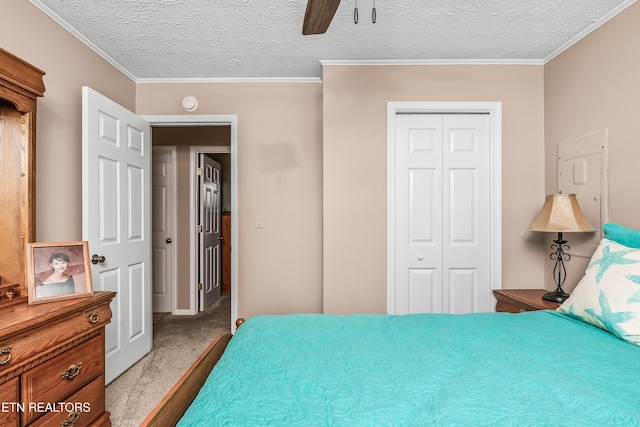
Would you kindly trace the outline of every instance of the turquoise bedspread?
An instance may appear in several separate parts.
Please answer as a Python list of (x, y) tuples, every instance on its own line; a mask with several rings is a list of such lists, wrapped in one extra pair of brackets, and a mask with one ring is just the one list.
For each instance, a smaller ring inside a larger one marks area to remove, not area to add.
[(551, 311), (519, 313), (483, 313), (463, 315), (429, 314), (398, 316), (374, 315), (331, 316), (320, 315), (258, 316), (241, 326), (200, 392), (180, 422), (180, 426), (490, 426), (571, 426), (640, 425), (640, 347), (624, 342), (602, 330)]

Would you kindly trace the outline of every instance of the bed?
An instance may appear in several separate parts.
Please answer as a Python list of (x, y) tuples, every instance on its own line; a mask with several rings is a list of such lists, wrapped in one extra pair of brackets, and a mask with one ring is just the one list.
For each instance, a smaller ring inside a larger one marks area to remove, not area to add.
[[(349, 315), (303, 314), (251, 317), (233, 335), (225, 334), (216, 340), (142, 424), (150, 426), (379, 426), (554, 425), (598, 426), (609, 425), (640, 426), (640, 251), (603, 238), (580, 284), (558, 311), (547, 310), (515, 314), (505, 313), (382, 315)], [(610, 256), (629, 261), (612, 263)]]

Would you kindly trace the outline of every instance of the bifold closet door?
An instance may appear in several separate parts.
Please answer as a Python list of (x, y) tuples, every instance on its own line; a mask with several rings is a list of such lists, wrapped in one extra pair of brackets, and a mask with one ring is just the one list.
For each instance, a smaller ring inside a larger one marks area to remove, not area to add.
[(489, 280), (490, 254), (490, 123), (488, 114), (398, 114), (396, 118), (395, 235), (396, 271), (395, 284), (396, 314), (432, 312), (461, 313), (489, 311), (491, 307), (484, 307), (484, 295), (492, 291)]

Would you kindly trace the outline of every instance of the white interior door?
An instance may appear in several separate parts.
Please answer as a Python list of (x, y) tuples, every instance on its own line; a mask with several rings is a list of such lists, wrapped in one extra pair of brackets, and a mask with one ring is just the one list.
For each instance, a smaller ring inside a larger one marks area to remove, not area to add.
[(152, 172), (152, 239), (153, 243), (152, 250), (153, 274), (153, 312), (172, 312), (173, 291), (176, 279), (175, 272), (175, 257), (174, 212), (175, 208), (174, 197), (175, 180), (174, 176), (175, 164), (175, 147), (153, 147)]
[(490, 310), (491, 279), (490, 268), (491, 241), (489, 233), (491, 222), (491, 198), (490, 123), (488, 114), (398, 114), (395, 120), (395, 227), (395, 289), (394, 308), (395, 314), (430, 312), (465, 313)]
[(134, 114), (88, 87), (83, 87), (83, 154), (82, 173), (83, 239), (88, 241), (91, 254), (103, 256), (104, 260), (91, 266), (94, 290), (116, 291), (117, 295), (111, 305), (113, 316), (111, 322), (106, 328), (106, 383), (110, 382), (150, 351), (152, 342), (151, 271), (151, 214), (150, 175), (151, 161), (150, 124)]
[(198, 158), (199, 162), (198, 170), (200, 174), (199, 223), (198, 231), (199, 239), (199, 251), (198, 262), (199, 266), (200, 312), (220, 298), (221, 292), (221, 217), (220, 194), (220, 165), (208, 156), (201, 153)]

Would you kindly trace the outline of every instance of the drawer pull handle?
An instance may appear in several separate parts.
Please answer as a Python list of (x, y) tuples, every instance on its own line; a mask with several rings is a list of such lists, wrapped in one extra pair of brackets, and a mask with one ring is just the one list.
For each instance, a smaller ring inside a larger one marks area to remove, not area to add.
[(67, 371), (66, 371), (61, 374), (61, 378), (70, 381), (78, 375), (82, 366), (82, 362), (81, 362), (77, 364), (78, 365), (74, 364), (70, 365)]
[(94, 312), (88, 313), (87, 312), (86, 316), (92, 324), (96, 324), (99, 320), (99, 313), (96, 311), (92, 311)]
[(78, 420), (80, 416), (81, 412), (77, 411), (71, 413), (69, 413), (68, 417), (63, 421), (60, 424), (61, 427), (66, 427), (74, 425)]
[(8, 363), (9, 363), (12, 358), (12, 356), (11, 352), (12, 348), (11, 346), (8, 346), (1, 349), (0, 350), (0, 355), (7, 355), (1, 360), (0, 361), (0, 365), (4, 365)]

